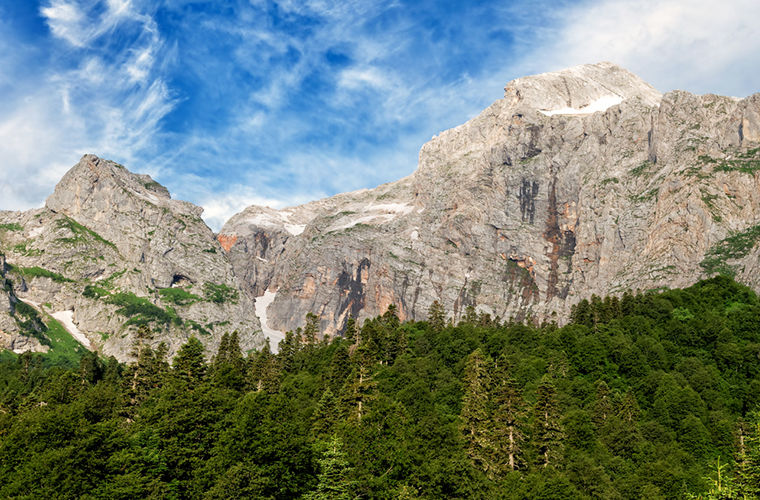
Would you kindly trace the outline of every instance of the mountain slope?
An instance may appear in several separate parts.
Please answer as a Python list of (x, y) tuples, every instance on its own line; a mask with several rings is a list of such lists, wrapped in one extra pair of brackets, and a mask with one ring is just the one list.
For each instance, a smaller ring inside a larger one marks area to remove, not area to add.
[(251, 206), (228, 221), (217, 237), (251, 293), (269, 300), (267, 328), (283, 331), (300, 326), (307, 311), (319, 314), (325, 334), (340, 332), (350, 314), (361, 319), (382, 313), (391, 303), (397, 306), (402, 319), (422, 319), (435, 299), (458, 318), (469, 305), (495, 316), (566, 320), (571, 305), (594, 294), (687, 285), (717, 271), (727, 272), (760, 290), (758, 269), (760, 137), (760, 93), (743, 99), (674, 91), (663, 95), (631, 73), (608, 62), (514, 80), (505, 87), (506, 96), (463, 125), (440, 134), (422, 147), (417, 172), (400, 181), (279, 211)]
[(138, 328), (143, 324), (154, 332), (146, 342), (155, 346), (165, 341), (171, 355), (194, 333), (212, 353), (225, 332), (239, 329), (243, 349), (251, 349), (262, 345), (259, 324), (253, 312), (253, 301), (241, 288), (233, 270), (212, 232), (200, 218), (202, 209), (189, 203), (171, 199), (167, 190), (147, 176), (133, 174), (118, 164), (87, 155), (62, 178), (43, 208), (24, 212), (1, 212), (0, 222), (11, 229), (0, 233), (0, 242), (12, 267), (8, 275), (19, 298), (37, 307), (39, 311), (63, 319), (71, 334), (82, 333), (101, 353), (125, 360), (129, 358)]

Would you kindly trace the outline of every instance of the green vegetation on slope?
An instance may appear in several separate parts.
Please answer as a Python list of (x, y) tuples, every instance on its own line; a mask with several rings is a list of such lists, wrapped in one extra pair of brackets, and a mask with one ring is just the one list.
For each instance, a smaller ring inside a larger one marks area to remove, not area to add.
[(431, 321), (400, 323), (393, 310), (356, 328), (352, 321), (343, 339), (316, 341), (318, 318), (310, 316), (304, 329), (288, 333), (276, 356), (266, 349), (243, 356), (236, 335), (225, 335), (212, 362), (205, 361), (201, 343), (192, 337), (169, 366), (164, 348), (146, 348), (147, 328), (141, 328), (137, 363), (126, 366), (85, 354), (77, 370), (43, 369), (37, 356), (26, 355), (0, 364), (0, 496), (74, 498), (421, 498), (666, 499), (700, 495), (704, 498), (757, 498), (760, 491), (760, 419), (755, 411), (760, 403), (760, 302), (755, 293), (725, 277), (716, 277), (686, 289), (583, 301), (573, 310), (572, 323), (562, 328), (505, 323), (470, 309), (459, 325), (448, 324), (441, 306), (431, 308)]

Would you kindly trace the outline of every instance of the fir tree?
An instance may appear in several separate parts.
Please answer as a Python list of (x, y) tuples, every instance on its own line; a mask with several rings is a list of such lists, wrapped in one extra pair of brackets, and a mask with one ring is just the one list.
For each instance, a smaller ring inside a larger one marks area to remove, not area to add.
[(538, 455), (537, 460), (539, 466), (544, 467), (558, 465), (562, 455), (562, 446), (563, 432), (560, 420), (560, 413), (556, 396), (556, 389), (550, 378), (545, 376), (537, 389), (537, 398), (534, 408), (534, 422), (533, 439)]
[(600, 428), (604, 425), (609, 417), (614, 414), (614, 407), (612, 399), (612, 394), (607, 384), (603, 381), (598, 381), (596, 388), (596, 397), (593, 408), (592, 414), (592, 418), (597, 427)]
[(737, 469), (737, 489), (744, 498), (760, 498), (760, 412), (756, 412), (751, 415), (748, 423), (739, 427), (739, 448), (736, 461)]
[(302, 343), (309, 346), (314, 346), (317, 342), (318, 335), (320, 331), (319, 325), (320, 321), (318, 316), (311, 312), (306, 314), (305, 325), (302, 331)]
[(493, 462), (494, 450), (489, 394), (491, 386), (489, 371), (489, 362), (480, 349), (476, 349), (467, 359), (464, 372), (464, 391), (461, 414), (461, 429), (467, 453), (474, 465), (492, 478), (498, 469)]
[(522, 446), (524, 437), (521, 431), (526, 408), (520, 389), (516, 381), (509, 376), (506, 363), (503, 359), (496, 370), (497, 378), (494, 391), (494, 428), (495, 426), (498, 452), (498, 465), (507, 470), (515, 470), (521, 467), (523, 453)]
[(428, 322), (432, 328), (434, 332), (439, 332), (443, 330), (445, 326), (446, 322), (446, 315), (445, 311), (443, 307), (437, 299), (431, 305), (428, 310)]
[(206, 365), (204, 355), (204, 348), (200, 341), (195, 337), (191, 337), (180, 349), (173, 361), (173, 372), (176, 377), (186, 382), (193, 383), (198, 383), (202, 381), (205, 375), (206, 369)]
[(324, 392), (318, 403), (313, 416), (312, 432), (316, 436), (324, 436), (332, 433), (339, 419), (339, 411), (337, 399), (329, 387)]
[(320, 457), (317, 461), (319, 466), (318, 481), (317, 488), (303, 497), (308, 500), (347, 500), (351, 498), (350, 487), (351, 484), (348, 478), (351, 470), (347, 457), (344, 451), (342, 441), (336, 436), (332, 436), (324, 445), (324, 449)]

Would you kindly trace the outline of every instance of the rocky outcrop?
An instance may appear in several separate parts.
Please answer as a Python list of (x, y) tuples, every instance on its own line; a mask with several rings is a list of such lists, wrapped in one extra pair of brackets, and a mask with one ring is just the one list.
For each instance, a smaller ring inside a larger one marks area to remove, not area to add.
[(133, 174), (121, 165), (87, 154), (62, 179), (42, 209), (16, 213), (2, 212), (0, 221), (7, 229), (0, 234), (0, 242), (13, 267), (9, 275), (20, 299), (36, 306), (41, 313), (72, 320), (67, 329), (81, 336), (84, 344), (121, 360), (129, 359), (137, 329), (143, 324), (152, 331), (151, 344), (167, 343), (170, 356), (193, 334), (207, 346), (209, 353), (214, 352), (223, 333), (239, 330), (243, 349), (259, 348), (263, 342), (258, 321), (253, 313), (253, 300), (236, 276), (230, 263), (212, 232), (200, 218), (202, 209), (189, 203), (171, 199), (167, 190), (147, 176)]
[(760, 237), (760, 93), (743, 99), (674, 91), (663, 95), (629, 72), (608, 62), (514, 80), (505, 87), (505, 97), (465, 124), (440, 134), (421, 148), (418, 170), (410, 177), (374, 189), (345, 194), (280, 211), (253, 206), (230, 219), (218, 236), (236, 271), (253, 295), (266, 297), (268, 328), (285, 331), (300, 326), (307, 311), (320, 315), (324, 334), (339, 333), (350, 314), (360, 319), (382, 313), (390, 303), (396, 305), (402, 318), (423, 319), (432, 301), (437, 300), (456, 318), (469, 306), (497, 316), (565, 321), (573, 304), (592, 295), (686, 285), (715, 272), (729, 272), (760, 291), (757, 242)]

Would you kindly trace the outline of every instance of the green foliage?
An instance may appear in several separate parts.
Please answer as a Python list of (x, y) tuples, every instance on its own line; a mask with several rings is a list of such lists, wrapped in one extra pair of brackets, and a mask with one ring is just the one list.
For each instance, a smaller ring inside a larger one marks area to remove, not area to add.
[[(275, 355), (267, 346), (244, 357), (236, 333), (225, 334), (209, 363), (202, 343), (192, 337), (168, 366), (165, 347), (150, 348), (152, 332), (143, 325), (135, 335), (134, 363), (123, 365), (87, 354), (67, 367), (45, 367), (42, 355), (0, 355), (0, 497), (5, 498), (476, 498), (757, 498), (760, 487), (760, 422), (753, 410), (760, 402), (760, 300), (751, 290), (720, 275), (683, 290), (590, 299), (573, 310), (574, 323), (561, 327), (503, 323), (471, 314), (461, 324), (401, 323), (392, 310), (357, 327), (356, 338), (314, 342), (311, 335), (290, 332)], [(136, 300), (130, 297), (119, 307), (131, 307)]]
[(108, 246), (117, 251), (118, 251), (115, 245), (111, 242), (105, 239), (95, 232), (72, 219), (68, 217), (56, 220), (56, 224), (59, 229), (65, 229), (72, 233), (72, 237), (58, 238), (56, 241), (67, 244), (72, 244), (85, 243), (89, 241), (95, 241)]
[(9, 231), (23, 231), (24, 227), (17, 223), (2, 223), (4, 224), (0, 224), (0, 230)]
[(89, 298), (98, 299), (104, 297), (110, 296), (110, 292), (103, 288), (93, 285), (86, 285), (83, 291), (82, 296)]
[(630, 170), (629, 174), (635, 177), (639, 177), (648, 173), (650, 168), (652, 167), (652, 163), (649, 160), (643, 162), (636, 167)]
[(712, 274), (716, 273), (731, 277), (735, 275), (735, 268), (725, 261), (732, 259), (739, 259), (745, 257), (757, 243), (760, 238), (760, 225), (756, 225), (727, 237), (711, 247), (707, 254), (707, 256), (700, 264), (707, 274)]
[(218, 284), (207, 282), (203, 286), (204, 298), (209, 301), (220, 304), (227, 303), (237, 304), (239, 297), (239, 292), (236, 290), (224, 284)]
[(32, 267), (26, 267), (14, 268), (26, 279), (30, 279), (40, 277), (48, 278), (57, 283), (69, 283), (75, 281), (70, 279), (69, 279), (58, 273), (36, 266)]
[(180, 306), (185, 306), (190, 305), (201, 300), (200, 297), (184, 289), (184, 288), (177, 287), (175, 288), (167, 288), (159, 289), (158, 292), (162, 299), (167, 302)]
[(119, 292), (108, 296), (106, 302), (120, 307), (116, 312), (130, 319), (124, 325), (145, 325), (152, 322), (167, 325), (172, 324), (181, 325), (182, 321), (173, 309), (169, 308), (163, 309), (150, 302), (150, 300), (144, 297), (139, 297), (130, 292)]
[(714, 171), (729, 172), (738, 172), (753, 175), (755, 172), (760, 171), (760, 148), (754, 148), (742, 153), (741, 152), (736, 154), (730, 159), (724, 159), (721, 163), (714, 167)]

